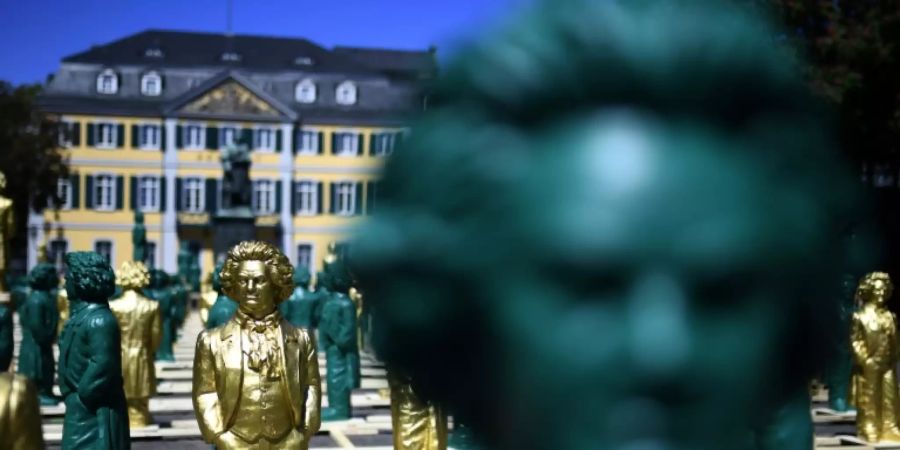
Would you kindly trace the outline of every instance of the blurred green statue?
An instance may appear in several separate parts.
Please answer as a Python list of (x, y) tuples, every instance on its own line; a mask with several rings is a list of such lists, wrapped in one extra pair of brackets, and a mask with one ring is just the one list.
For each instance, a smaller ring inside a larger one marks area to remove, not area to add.
[(173, 348), (176, 330), (175, 323), (178, 312), (175, 295), (169, 283), (169, 275), (161, 269), (150, 269), (150, 282), (144, 292), (147, 297), (158, 302), (159, 306), (162, 330), (160, 342), (156, 352), (156, 361), (175, 361)]
[(326, 374), (328, 405), (322, 412), (322, 421), (350, 419), (351, 414), (351, 395), (355, 382), (353, 373), (352, 356), (355, 351), (358, 359), (358, 350), (356, 346), (356, 317), (354, 304), (345, 293), (349, 286), (347, 277), (335, 276), (328, 272), (320, 272), (316, 285), (321, 291), (321, 315), (318, 328), (322, 348), (326, 351), (327, 370)]
[(189, 298), (189, 291), (190, 287), (185, 279), (178, 274), (168, 274), (167, 281), (169, 292), (173, 297), (173, 340), (177, 340), (178, 332), (182, 327), (187, 315), (187, 309)]
[(14, 343), (13, 334), (14, 323), (13, 322), (13, 312), (10, 297), (0, 298), (0, 372), (5, 372), (9, 370), (13, 356)]
[(147, 252), (147, 247), (146, 228), (144, 224), (144, 216), (142, 212), (137, 209), (134, 214), (134, 225), (132, 229), (132, 238), (133, 250), (132, 261), (145, 263), (148, 257)]
[[(544, 0), (498, 33), (460, 53), (437, 84), (426, 114), (385, 166), (377, 211), (363, 227), (351, 249), (354, 270), (373, 310), (375, 348), (386, 363), (409, 373), (422, 397), (441, 402), (490, 449), (610, 449), (729, 450), (745, 447), (748, 428), (765, 416), (764, 427), (787, 424), (776, 416), (826, 363), (838, 317), (840, 234), (855, 202), (853, 183), (834, 151), (819, 110), (773, 29), (732, 2), (693, 0), (600, 1), (588, 0)], [(787, 432), (799, 437), (808, 430), (800, 422)]]
[(55, 266), (48, 263), (39, 263), (29, 273), (30, 294), (18, 310), (22, 333), (17, 369), (18, 373), (32, 380), (36, 386), (41, 404), (46, 405), (55, 405), (59, 401), (53, 392), (55, 377), (55, 366), (53, 346), (56, 340), (56, 331), (59, 318), (55, 296), (50, 293), (58, 286), (59, 280)]
[(208, 315), (206, 325), (206, 329), (213, 329), (228, 322), (234, 315), (238, 309), (239, 304), (222, 292), (221, 277), (221, 271), (224, 263), (219, 263), (213, 272), (212, 285), (214, 291), (218, 292), (217, 299), (210, 309)]
[(191, 250), (190, 242), (182, 240), (178, 254), (178, 275), (182, 277), (187, 283), (190, 288), (191, 292), (199, 292), (200, 280), (200, 271), (198, 256), (195, 252)]
[(123, 387), (119, 326), (106, 301), (114, 293), (115, 275), (105, 258), (95, 252), (74, 252), (66, 254), (66, 288), (70, 306), (70, 316), (60, 336), (60, 352), (58, 366), (59, 384), (66, 406), (61, 447), (67, 450), (121, 450), (130, 448), (128, 415)]
[(295, 287), (291, 296), (279, 305), (279, 309), (283, 317), (296, 327), (302, 328), (310, 331), (310, 335), (315, 335), (314, 331), (318, 320), (316, 313), (318, 309), (319, 297), (310, 291), (309, 287), (311, 280), (309, 269), (304, 266), (298, 266), (294, 272), (294, 279)]

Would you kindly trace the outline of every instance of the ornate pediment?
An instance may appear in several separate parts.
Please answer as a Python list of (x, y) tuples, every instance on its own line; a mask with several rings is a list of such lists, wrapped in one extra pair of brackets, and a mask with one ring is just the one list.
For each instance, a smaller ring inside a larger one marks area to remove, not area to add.
[(181, 108), (179, 112), (195, 114), (207, 114), (219, 116), (253, 116), (280, 117), (281, 113), (276, 108), (236, 81), (232, 79), (222, 83)]

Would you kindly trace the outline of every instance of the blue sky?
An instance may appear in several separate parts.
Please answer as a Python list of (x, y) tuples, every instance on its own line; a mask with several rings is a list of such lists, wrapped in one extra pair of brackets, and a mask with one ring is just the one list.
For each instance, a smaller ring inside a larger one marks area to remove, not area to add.
[[(526, 5), (530, 0), (233, 0), (235, 33), (304, 37), (327, 47), (342, 45), (412, 49), (424, 49), (433, 44), (438, 46), (439, 54), (446, 56), (460, 40), (469, 39), (497, 24), (504, 17)], [(102, 44), (148, 28), (225, 32), (227, 0), (0, 0), (0, 79), (15, 83), (40, 82), (57, 69), (61, 58), (98, 44)]]

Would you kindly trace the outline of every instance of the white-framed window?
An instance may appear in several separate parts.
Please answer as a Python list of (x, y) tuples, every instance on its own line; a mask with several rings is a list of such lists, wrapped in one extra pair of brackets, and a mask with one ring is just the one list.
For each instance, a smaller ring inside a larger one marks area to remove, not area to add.
[(190, 150), (205, 149), (205, 126), (198, 124), (187, 124), (182, 127), (183, 131), (183, 136), (184, 148)]
[(335, 143), (334, 154), (340, 156), (356, 156), (359, 152), (359, 134), (354, 132), (340, 132), (335, 134), (334, 145)]
[(144, 262), (148, 269), (152, 269), (156, 268), (157, 264), (156, 263), (157, 246), (155, 241), (146, 241), (146, 247), (145, 258)]
[(182, 196), (182, 209), (186, 212), (198, 213), (205, 211), (205, 180), (201, 178), (185, 178), (183, 181)]
[(68, 243), (67, 239), (57, 238), (50, 241), (47, 250), (48, 262), (55, 265), (59, 273), (64, 273), (65, 262), (64, 261), (64, 257), (68, 250)]
[(296, 184), (296, 206), (297, 214), (304, 215), (314, 215), (319, 213), (319, 183), (314, 181), (301, 181)]
[(161, 184), (161, 180), (158, 176), (150, 175), (142, 176), (137, 179), (137, 190), (136, 197), (138, 209), (143, 212), (156, 212), (160, 210)]
[(118, 137), (118, 125), (114, 123), (105, 122), (101, 123), (97, 123), (95, 127), (96, 132), (95, 145), (96, 148), (101, 148), (105, 149), (117, 147)]
[(95, 210), (106, 211), (114, 210), (117, 196), (117, 186), (115, 176), (107, 174), (101, 174), (93, 176), (93, 190), (92, 194), (93, 207)]
[(143, 124), (138, 126), (138, 134), (139, 132), (138, 140), (139, 148), (147, 150), (159, 150), (161, 147), (161, 126), (154, 124)]
[(94, 251), (104, 258), (108, 264), (113, 265), (113, 242), (109, 240), (95, 240), (94, 243)]
[(302, 130), (298, 137), (298, 154), (317, 154), (320, 146), (319, 139), (319, 132), (311, 130)]
[(308, 78), (298, 82), (295, 88), (295, 98), (297, 102), (306, 104), (315, 103), (317, 96), (317, 88), (314, 82)]
[(399, 139), (400, 133), (391, 132), (377, 133), (373, 137), (373, 146), (372, 153), (377, 156), (386, 156), (392, 153)]
[(341, 182), (337, 184), (335, 191), (336, 197), (333, 201), (335, 201), (335, 215), (346, 216), (354, 215), (356, 210), (356, 182)]
[(275, 130), (269, 127), (259, 127), (254, 130), (254, 148), (256, 151), (267, 152), (273, 152), (276, 148), (276, 134)]
[(73, 187), (70, 178), (59, 178), (57, 182), (57, 194), (60, 199), (60, 204), (59, 202), (58, 208), (63, 210), (72, 209), (72, 191)]
[(309, 243), (301, 243), (297, 245), (296, 263), (296, 267), (300, 267), (304, 266), (308, 268), (308, 270), (312, 271), (314, 258), (313, 257), (313, 245)]
[(336, 97), (336, 102), (341, 105), (354, 105), (357, 101), (357, 88), (354, 82), (346, 81), (341, 83), (337, 86), (335, 95)]
[(240, 129), (235, 126), (222, 126), (219, 130), (220, 135), (219, 138), (219, 148), (225, 148), (234, 145), (238, 142), (240, 135)]
[(73, 144), (73, 135), (75, 127), (79, 126), (78, 122), (61, 121), (59, 125), (58, 143), (60, 147), (67, 148), (71, 147)]
[(103, 94), (116, 94), (118, 90), (118, 75), (111, 69), (105, 69), (97, 76), (96, 84), (97, 92)]
[(254, 180), (253, 184), (252, 207), (255, 214), (260, 215), (264, 215), (273, 214), (276, 209), (276, 188), (274, 180)]
[(148, 72), (141, 77), (141, 93), (146, 96), (159, 96), (162, 91), (162, 77), (156, 72)]

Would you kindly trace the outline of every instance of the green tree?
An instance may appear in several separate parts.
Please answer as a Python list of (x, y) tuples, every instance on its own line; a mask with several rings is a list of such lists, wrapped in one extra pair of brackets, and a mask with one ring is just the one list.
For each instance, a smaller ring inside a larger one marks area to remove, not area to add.
[(41, 113), (35, 103), (41, 89), (41, 85), (25, 85), (14, 87), (8, 82), (0, 81), (0, 170), (6, 175), (7, 185), (5, 195), (14, 200), (17, 230), (12, 242), (12, 252), (15, 257), (22, 257), (26, 242), (27, 215), (29, 207), (39, 210), (49, 204), (59, 204), (57, 181), (69, 175), (67, 159), (58, 148), (59, 134), (62, 128), (56, 120)]

